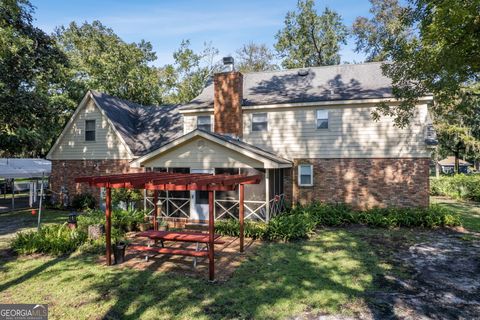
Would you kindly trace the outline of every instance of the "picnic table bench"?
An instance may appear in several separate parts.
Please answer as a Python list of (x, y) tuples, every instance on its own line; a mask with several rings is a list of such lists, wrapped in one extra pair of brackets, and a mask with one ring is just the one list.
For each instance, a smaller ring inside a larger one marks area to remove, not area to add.
[[(158, 247), (141, 245), (129, 245), (128, 248), (132, 250), (144, 252), (149, 252), (159, 254), (164, 254), (188, 256), (194, 257), (194, 266), (196, 266), (196, 257), (204, 257), (208, 256), (208, 250), (200, 250), (199, 245), (201, 243), (205, 243), (208, 247), (209, 239), (209, 235), (205, 233), (193, 232), (162, 231), (149, 230), (135, 234), (136, 237), (147, 238), (157, 241), (161, 241), (162, 247)], [(164, 241), (196, 243), (197, 243), (196, 249), (190, 249), (168, 248), (164, 247)], [(222, 236), (214, 233), (214, 244), (224, 244), (225, 242), (217, 239)], [(148, 256), (145, 257), (148, 261)]]

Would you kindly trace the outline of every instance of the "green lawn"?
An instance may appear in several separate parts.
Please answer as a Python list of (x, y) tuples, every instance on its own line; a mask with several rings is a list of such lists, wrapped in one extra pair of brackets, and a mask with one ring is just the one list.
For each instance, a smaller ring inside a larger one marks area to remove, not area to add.
[[(352, 228), (319, 230), (311, 239), (292, 243), (263, 243), (247, 260), (241, 264), (228, 281), (213, 284), (206, 281), (204, 277), (194, 277), (172, 272), (160, 273), (150, 269), (142, 270), (105, 266), (98, 261), (98, 255), (80, 254), (59, 258), (43, 256), (21, 257), (0, 255), (0, 302), (5, 303), (48, 303), (51, 319), (192, 319), (239, 319), (250, 318), (273, 319), (301, 316), (306, 312), (314, 316), (320, 314), (344, 314), (356, 316), (381, 309), (371, 294), (377, 290), (386, 291), (391, 290), (384, 275), (391, 275), (406, 279), (410, 276), (408, 268), (399, 264), (394, 255), (397, 249), (408, 250), (409, 245), (428, 236), (430, 231), (401, 229), (391, 230), (356, 227)], [(28, 227), (35, 227), (37, 218), (26, 211), (0, 215), (1, 236), (5, 239), (12, 236), (7, 231), (6, 225), (13, 226), (12, 232)], [(457, 211), (464, 217), (464, 225), (471, 230), (478, 230), (480, 217), (479, 206), (469, 203), (457, 203), (434, 200)], [(45, 223), (63, 223), (69, 212), (56, 211), (46, 211)], [(4, 250), (7, 243), (4, 239)]]
[(461, 216), (463, 225), (467, 230), (475, 232), (480, 232), (480, 203), (454, 200), (444, 197), (432, 197), (431, 200), (432, 203), (436, 203), (448, 208), (456, 212)]
[[(376, 288), (375, 279), (392, 267), (382, 263), (364, 240), (365, 233), (346, 230), (323, 230), (310, 240), (291, 243), (267, 243), (260, 246), (234, 273), (229, 281), (211, 284), (202, 277), (192, 277), (173, 272), (162, 273), (149, 270), (140, 270), (105, 266), (98, 262), (96, 255), (80, 254), (59, 258), (42, 256), (28, 257), (2, 256), (0, 262), (0, 302), (5, 303), (49, 303), (50, 319), (106, 318), (147, 319), (170, 319), (273, 318), (277, 319), (301, 314), (307, 310), (313, 313), (340, 313), (351, 314), (368, 309), (367, 292)], [(11, 224), (35, 226), (34, 218), (25, 213), (0, 215), (0, 225)], [(64, 222), (67, 212), (47, 211), (45, 221), (51, 222)]]

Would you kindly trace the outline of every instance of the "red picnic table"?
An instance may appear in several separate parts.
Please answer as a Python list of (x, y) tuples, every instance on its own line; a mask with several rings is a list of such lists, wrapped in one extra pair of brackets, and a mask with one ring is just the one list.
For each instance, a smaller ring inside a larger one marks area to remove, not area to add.
[[(138, 233), (134, 236), (138, 237), (142, 237), (157, 241), (161, 241), (162, 247), (156, 247), (141, 245), (129, 245), (128, 248), (132, 250), (162, 254), (179, 255), (197, 257), (204, 257), (208, 256), (208, 251), (202, 250), (199, 249), (199, 244), (202, 243), (209, 244), (209, 234), (196, 232), (185, 232), (163, 231), (150, 230)], [(164, 247), (164, 241), (181, 242), (197, 243), (197, 249), (190, 249), (168, 248)], [(214, 244), (222, 244), (226, 242), (217, 239), (222, 236), (218, 234), (214, 234)], [(196, 259), (194, 259), (194, 266), (196, 266)]]

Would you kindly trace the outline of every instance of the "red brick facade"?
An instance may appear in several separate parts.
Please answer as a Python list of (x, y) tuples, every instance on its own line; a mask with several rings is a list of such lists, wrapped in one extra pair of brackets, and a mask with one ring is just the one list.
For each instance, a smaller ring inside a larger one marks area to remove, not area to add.
[(73, 180), (77, 177), (93, 175), (100, 175), (120, 173), (138, 172), (145, 170), (142, 168), (130, 168), (130, 160), (52, 160), (52, 172), (50, 178), (50, 188), (53, 192), (52, 197), (55, 202), (61, 201), (59, 197), (63, 190), (67, 190), (70, 202), (75, 194), (88, 192), (95, 196), (98, 200), (99, 194), (98, 188), (92, 188), (85, 184), (76, 184)]
[(243, 76), (240, 72), (217, 73), (215, 74), (214, 83), (214, 132), (222, 134), (230, 134), (238, 137), (242, 137), (243, 133), (242, 105), (243, 95)]
[[(302, 204), (314, 201), (347, 203), (359, 209), (390, 206), (405, 207), (425, 207), (429, 205), (429, 158), (421, 158), (409, 159), (403, 158), (401, 159), (295, 159), (293, 173), (293, 202)], [(313, 164), (313, 186), (307, 187), (298, 185), (298, 164)]]

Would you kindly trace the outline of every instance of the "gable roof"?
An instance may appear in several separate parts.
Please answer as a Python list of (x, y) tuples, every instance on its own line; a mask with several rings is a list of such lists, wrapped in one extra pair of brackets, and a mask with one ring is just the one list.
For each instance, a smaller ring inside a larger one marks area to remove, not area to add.
[(292, 162), (276, 155), (239, 140), (231, 137), (198, 129), (195, 130), (175, 139), (156, 150), (139, 158), (132, 162), (132, 166), (140, 167), (145, 162), (169, 150), (198, 136), (219, 144), (242, 154), (248, 157), (253, 158), (261, 162), (263, 162), (266, 168), (288, 168), (292, 166)]
[(86, 94), (53, 146), (48, 153), (47, 158), (50, 158), (55, 149), (57, 148), (64, 135), (77, 117), (79, 112), (91, 98), (113, 128), (113, 130), (132, 156), (141, 156), (154, 150), (183, 134), (183, 116), (178, 112), (180, 105), (149, 106), (145, 106), (92, 90), (89, 90)]
[(156, 149), (175, 138), (183, 134), (183, 116), (178, 112), (180, 105), (145, 106), (102, 93), (94, 91), (91, 91), (92, 96), (98, 107), (103, 110), (132, 152), (136, 156), (141, 156), (150, 152)]
[[(391, 80), (382, 74), (381, 66), (382, 62), (360, 64), (350, 64), (276, 71), (245, 73), (243, 80), (243, 106), (251, 106), (290, 103), (298, 103), (342, 100), (365, 99), (393, 98)], [(213, 107), (213, 99), (214, 91), (212, 80), (197, 97), (182, 107), (182, 110), (189, 109), (201, 109)]]

